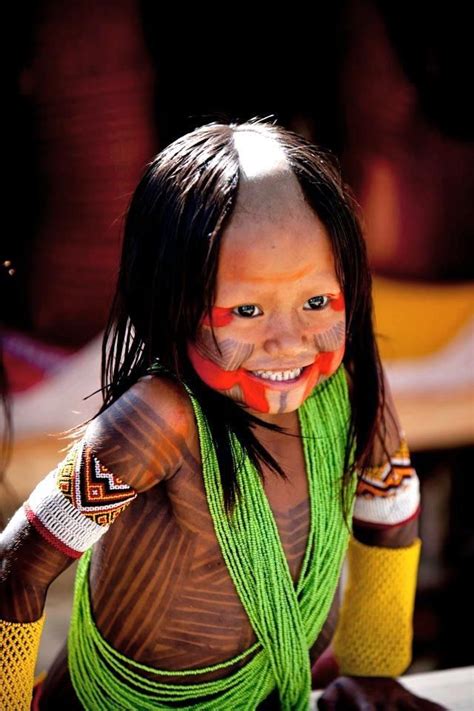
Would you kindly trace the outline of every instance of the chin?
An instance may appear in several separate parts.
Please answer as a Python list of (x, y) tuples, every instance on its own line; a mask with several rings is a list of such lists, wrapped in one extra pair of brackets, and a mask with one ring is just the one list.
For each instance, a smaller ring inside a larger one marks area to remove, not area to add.
[(267, 400), (269, 408), (267, 413), (274, 415), (295, 412), (303, 403), (305, 399), (303, 390), (299, 388), (295, 391), (282, 394), (283, 393), (273, 391), (267, 392)]
[(276, 413), (288, 412), (292, 412), (298, 409), (302, 403), (304, 399), (301, 395), (296, 397), (289, 397), (285, 400), (280, 400), (276, 402), (271, 402), (270, 406), (271, 412)]

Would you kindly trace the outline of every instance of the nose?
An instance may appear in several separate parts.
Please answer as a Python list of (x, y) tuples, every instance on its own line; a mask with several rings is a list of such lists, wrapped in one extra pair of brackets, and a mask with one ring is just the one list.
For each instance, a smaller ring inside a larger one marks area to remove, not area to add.
[(273, 320), (270, 324), (263, 343), (263, 349), (269, 356), (288, 359), (300, 358), (309, 353), (309, 339), (303, 324), (295, 317), (288, 316), (287, 318), (280, 317)]

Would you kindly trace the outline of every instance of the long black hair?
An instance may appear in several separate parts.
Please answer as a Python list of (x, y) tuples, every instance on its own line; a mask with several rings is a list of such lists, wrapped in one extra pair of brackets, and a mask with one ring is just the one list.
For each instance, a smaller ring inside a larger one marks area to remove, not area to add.
[[(164, 148), (148, 166), (131, 200), (125, 223), (124, 240), (117, 287), (102, 346), (102, 383), (104, 402), (99, 414), (106, 409), (158, 361), (163, 370), (190, 387), (198, 398), (207, 418), (217, 454), (227, 513), (232, 510), (238, 490), (235, 460), (229, 437), (230, 431), (234, 433), (262, 476), (261, 461), (285, 478), (282, 468), (262, 446), (252, 432), (256, 419), (230, 399), (206, 386), (195, 374), (187, 356), (187, 343), (194, 341), (202, 316), (210, 311), (215, 299), (217, 267), (222, 234), (232, 214), (239, 185), (239, 156), (234, 143), (235, 132), (255, 131), (276, 141), (283, 150), (308, 202), (326, 228), (332, 244), (337, 274), (345, 297), (347, 336), (344, 364), (352, 382), (352, 409), (342, 488), (343, 500), (354, 469), (361, 471), (368, 465), (376, 436), (384, 426), (384, 391), (383, 376), (372, 324), (371, 278), (356, 204), (343, 182), (335, 159), (302, 137), (267, 120), (256, 118), (244, 123), (208, 123), (183, 136)], [(354, 446), (355, 459), (352, 463), (350, 454)]]

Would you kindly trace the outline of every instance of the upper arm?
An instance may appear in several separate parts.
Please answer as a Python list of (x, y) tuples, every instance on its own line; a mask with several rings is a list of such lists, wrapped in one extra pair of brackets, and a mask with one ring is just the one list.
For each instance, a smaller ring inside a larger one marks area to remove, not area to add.
[(89, 424), (84, 437), (84, 441), (101, 463), (137, 492), (145, 491), (163, 480), (171, 478), (189, 456), (188, 442), (193, 428), (193, 417), (191, 405), (177, 384), (167, 379), (146, 376), (135, 384), (114, 403)]
[(0, 611), (15, 619), (34, 618), (40, 614), (42, 601), (50, 583), (78, 557), (104, 535), (120, 514), (143, 491), (173, 475), (189, 455), (186, 444), (191, 424), (189, 407), (174, 384), (158, 383), (156, 378), (140, 380), (103, 413), (90, 423), (82, 440), (73, 445), (62, 462), (39, 483), (9, 523), (0, 538), (0, 556), (2, 563), (0, 579), (3, 595)]
[(385, 400), (368, 467), (359, 473), (353, 520), (355, 536), (362, 542), (374, 545), (396, 547), (409, 545), (417, 536), (420, 505), (419, 481), (415, 470), (412, 465), (405, 434), (398, 417), (394, 401), (388, 381), (384, 375)]
[(174, 385), (147, 378), (136, 383), (114, 403), (90, 423), (83, 438), (74, 444), (63, 461), (38, 485), (24, 505), (24, 513), (28, 520), (47, 542), (68, 556), (78, 557), (99, 539), (139, 494), (171, 476), (179, 469), (186, 454), (186, 410)]

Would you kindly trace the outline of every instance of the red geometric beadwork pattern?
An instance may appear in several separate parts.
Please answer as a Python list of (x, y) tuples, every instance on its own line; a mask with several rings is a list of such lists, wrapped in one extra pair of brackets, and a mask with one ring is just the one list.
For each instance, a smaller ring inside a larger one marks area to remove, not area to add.
[(411, 464), (409, 451), (406, 441), (402, 439), (398, 449), (392, 457), (390, 461), (379, 467), (367, 468), (364, 472), (358, 483), (357, 492), (358, 496), (390, 497), (396, 495), (399, 488), (403, 486), (406, 481), (417, 475)]
[(83, 442), (78, 442), (70, 451), (62, 464), (58, 466), (56, 481), (58, 488), (77, 510), (97, 524), (105, 526), (110, 525), (131, 502), (137, 495), (135, 490), (101, 464), (90, 448)]

